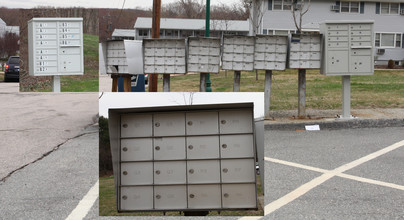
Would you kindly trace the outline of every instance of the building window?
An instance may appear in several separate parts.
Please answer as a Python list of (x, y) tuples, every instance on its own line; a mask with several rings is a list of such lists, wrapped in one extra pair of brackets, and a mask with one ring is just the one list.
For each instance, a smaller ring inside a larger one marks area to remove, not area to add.
[(296, 33), (296, 30), (278, 30), (268, 29), (264, 29), (264, 34), (271, 35), (284, 35), (286, 36), (293, 33)]
[(401, 48), (402, 44), (402, 34), (400, 33), (376, 33), (375, 38), (375, 47), (386, 48), (393, 48), (398, 47), (396, 48)]
[(292, 2), (292, 0), (273, 0), (273, 10), (291, 10)]
[(359, 13), (359, 2), (341, 2), (340, 7), (340, 11), (343, 13)]
[(141, 36), (146, 36), (147, 38), (148, 34), (148, 30), (146, 29), (139, 29), (138, 31), (138, 35)]
[(400, 9), (399, 3), (381, 3), (381, 14), (392, 14), (396, 15), (399, 14), (399, 7)]

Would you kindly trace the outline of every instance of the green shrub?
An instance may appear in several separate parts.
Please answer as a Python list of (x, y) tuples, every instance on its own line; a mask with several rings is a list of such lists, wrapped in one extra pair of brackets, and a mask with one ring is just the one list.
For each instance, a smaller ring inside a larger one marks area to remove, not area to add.
[(391, 58), (388, 62), (388, 66), (386, 66), (390, 69), (394, 69), (395, 64), (393, 60)]

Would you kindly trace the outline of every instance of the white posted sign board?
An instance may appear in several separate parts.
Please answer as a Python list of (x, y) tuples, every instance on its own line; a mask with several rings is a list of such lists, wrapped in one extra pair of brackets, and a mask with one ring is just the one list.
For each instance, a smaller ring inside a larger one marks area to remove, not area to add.
[(205, 38), (189, 37), (188, 40), (188, 63), (187, 61), (188, 72), (214, 73), (219, 73), (220, 57), (220, 38)]
[(373, 38), (373, 21), (362, 21), (327, 21), (321, 24), (320, 25), (320, 31), (324, 37), (324, 46), (323, 59), (321, 73), (327, 75), (372, 75), (374, 72)]
[(256, 173), (255, 168), (256, 155), (254, 134), (253, 103), (234, 103), (226, 104), (156, 107), (127, 109), (109, 109), (109, 115), (111, 146), (117, 204), (118, 212), (151, 211), (184, 211), (242, 209), (257, 209)]
[(321, 51), (321, 35), (317, 34), (292, 34), (291, 39), (290, 45), (289, 62), (289, 68), (304, 69), (320, 69)]
[(254, 65), (254, 69), (261, 70), (285, 70), (286, 66), (288, 40), (288, 36), (264, 35), (257, 35), (255, 42)]
[(71, 75), (83, 75), (84, 71), (83, 52), (83, 18), (32, 18), (28, 23), (28, 35), (29, 57), (29, 74), (33, 76)]
[(223, 54), (222, 59), (223, 63), (221, 68), (225, 70), (246, 71), (252, 71), (254, 68), (254, 54), (255, 38), (251, 36), (239, 36), (225, 35), (224, 37)]
[(157, 73), (158, 74), (186, 74), (186, 54), (185, 39), (143, 39), (143, 45), (144, 73), (149, 74)]

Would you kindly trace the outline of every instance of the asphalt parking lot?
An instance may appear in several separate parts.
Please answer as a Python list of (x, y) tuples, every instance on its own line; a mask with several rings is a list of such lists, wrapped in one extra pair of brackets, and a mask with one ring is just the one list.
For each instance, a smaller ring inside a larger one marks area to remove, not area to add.
[(265, 204), (265, 218), (278, 219), (404, 219), (404, 127), (389, 127), (387, 128), (371, 128), (310, 131), (288, 131), (266, 130), (265, 135), (265, 166), (266, 176)]

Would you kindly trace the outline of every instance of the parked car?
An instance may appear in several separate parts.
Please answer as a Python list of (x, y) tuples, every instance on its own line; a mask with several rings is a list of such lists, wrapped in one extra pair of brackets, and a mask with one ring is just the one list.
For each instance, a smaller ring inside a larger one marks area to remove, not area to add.
[(19, 81), (19, 56), (10, 56), (5, 66), (5, 70), (4, 81), (6, 82), (12, 80)]

